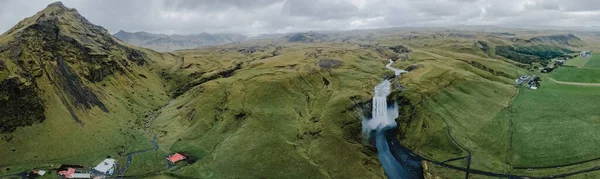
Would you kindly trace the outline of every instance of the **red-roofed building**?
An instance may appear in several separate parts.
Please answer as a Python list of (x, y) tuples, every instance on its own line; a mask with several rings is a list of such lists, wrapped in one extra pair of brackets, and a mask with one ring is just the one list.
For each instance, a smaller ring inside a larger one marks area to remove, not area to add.
[(64, 175), (66, 179), (67, 178), (91, 178), (91, 175), (88, 173), (76, 173), (76, 169), (74, 168), (68, 168), (67, 170), (63, 170), (58, 172), (59, 175)]
[(178, 153), (176, 153), (174, 154), (169, 156), (167, 159), (173, 163), (175, 163), (182, 160), (186, 158), (186, 157)]
[(73, 174), (74, 174), (76, 170), (73, 168), (68, 168), (67, 170), (59, 171), (58, 173), (59, 175), (63, 175), (67, 178), (71, 178)]

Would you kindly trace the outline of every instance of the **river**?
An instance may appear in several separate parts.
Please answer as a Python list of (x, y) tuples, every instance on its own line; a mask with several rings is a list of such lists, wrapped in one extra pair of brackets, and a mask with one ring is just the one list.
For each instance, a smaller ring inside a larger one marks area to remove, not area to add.
[[(412, 154), (409, 150), (402, 146), (400, 144), (396, 138), (397, 125), (395, 119), (399, 117), (398, 107), (396, 103), (389, 105), (387, 103), (387, 98), (391, 91), (391, 84), (390, 80), (386, 79), (384, 81), (377, 85), (374, 89), (375, 94), (372, 101), (372, 118), (365, 118), (362, 123), (363, 133), (371, 140), (375, 140), (376, 147), (378, 152), (378, 158), (384, 169), (386, 176), (391, 179), (403, 179), (422, 178), (422, 168), (419, 157)], [(400, 75), (408, 71), (397, 69), (390, 66), (394, 63), (391, 59), (385, 67), (395, 72), (396, 78), (400, 78)]]

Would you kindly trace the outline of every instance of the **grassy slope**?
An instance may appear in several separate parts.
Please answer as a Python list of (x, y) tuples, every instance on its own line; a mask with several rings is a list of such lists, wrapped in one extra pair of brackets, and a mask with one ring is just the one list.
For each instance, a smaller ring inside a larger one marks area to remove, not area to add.
[[(173, 173), (183, 176), (197, 176), (211, 178), (251, 177), (272, 177), (281, 178), (298, 177), (309, 178), (346, 177), (375, 178), (383, 177), (383, 172), (377, 165), (375, 155), (361, 144), (360, 133), (360, 120), (353, 111), (351, 97), (356, 95), (360, 99), (368, 99), (372, 88), (383, 78), (385, 60), (380, 58), (375, 51), (360, 49), (352, 45), (328, 44), (293, 44), (285, 46), (281, 55), (264, 59), (254, 59), (252, 55), (242, 56), (236, 52), (227, 51), (209, 54), (205, 54), (207, 58), (190, 58), (189, 62), (196, 64), (215, 64), (213, 57), (221, 57), (225, 55), (235, 57), (229, 63), (247, 62), (242, 69), (229, 78), (223, 78), (208, 82), (197, 87), (175, 100), (156, 121), (155, 129), (164, 131), (160, 138), (161, 147), (167, 148), (173, 151), (183, 151), (192, 153), (201, 158), (198, 162)], [(316, 65), (318, 59), (329, 58), (341, 60), (345, 63), (339, 68), (328, 70), (320, 70)], [(323, 78), (327, 79), (331, 84), (325, 85)], [(358, 58), (359, 54), (365, 58)], [(288, 67), (297, 64), (292, 68)]]
[[(67, 110), (55, 94), (52, 86), (46, 85), (45, 78), (40, 79), (41, 88), (47, 91), (43, 98), (48, 105), (46, 109), (46, 119), (43, 123), (17, 129), (14, 133), (5, 135), (14, 137), (11, 141), (0, 140), (0, 146), (7, 146), (0, 148), (0, 153), (5, 160), (0, 161), (0, 166), (11, 167), (23, 166), (27, 168), (65, 164), (65, 163), (92, 166), (103, 160), (106, 156), (119, 157), (117, 153), (121, 151), (122, 147), (128, 152), (151, 147), (150, 138), (140, 127), (142, 122), (145, 118), (143, 114), (147, 114), (162, 103), (166, 103), (167, 96), (160, 96), (161, 86), (148, 84), (160, 84), (160, 81), (144, 80), (137, 82), (131, 81), (132, 86), (121, 86), (122, 82), (129, 80), (117, 75), (102, 82), (108, 86), (102, 88), (103, 100), (110, 112), (105, 113), (96, 108), (89, 111), (81, 111), (76, 113), (85, 125), (80, 125), (71, 118)], [(17, 171), (12, 169), (9, 173)], [(148, 91), (142, 90), (148, 87)], [(16, 151), (12, 152), (13, 147)]]

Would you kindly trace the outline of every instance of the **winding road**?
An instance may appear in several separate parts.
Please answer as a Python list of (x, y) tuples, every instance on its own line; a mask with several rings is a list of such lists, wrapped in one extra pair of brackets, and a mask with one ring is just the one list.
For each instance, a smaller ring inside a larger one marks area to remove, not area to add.
[(583, 68), (591, 58), (591, 54), (590, 56), (584, 57), (582, 58), (585, 58), (585, 61), (583, 62), (579, 65), (578, 64), (578, 68)]

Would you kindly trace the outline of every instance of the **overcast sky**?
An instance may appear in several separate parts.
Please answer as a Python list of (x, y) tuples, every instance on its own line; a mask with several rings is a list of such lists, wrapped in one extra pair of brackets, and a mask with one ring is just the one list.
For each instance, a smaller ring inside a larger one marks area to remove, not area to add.
[[(315, 30), (343, 30), (373, 28), (407, 26), (430, 26), (477, 25), (493, 25), (513, 27), (538, 26), (560, 26), (564, 27), (581, 26), (600, 26), (600, 1), (596, 0), (63, 0), (66, 7), (75, 8), (91, 22), (106, 28), (112, 33), (122, 30), (129, 31), (145, 31), (155, 33), (178, 34), (191, 34), (204, 32), (213, 33), (239, 33), (249, 35)], [(30, 16), (46, 7), (54, 0), (0, 0), (0, 31), (4, 32), (24, 18)]]

